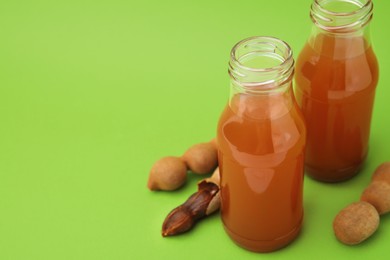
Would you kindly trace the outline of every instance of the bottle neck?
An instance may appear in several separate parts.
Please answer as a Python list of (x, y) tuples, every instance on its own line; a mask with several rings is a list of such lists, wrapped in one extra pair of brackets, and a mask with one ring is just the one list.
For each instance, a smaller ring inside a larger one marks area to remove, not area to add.
[(292, 52), (288, 44), (278, 39), (270, 37), (253, 37), (244, 40), (236, 44), (233, 48), (231, 52), (228, 71), (231, 79), (231, 87), (229, 104), (233, 112), (241, 116), (254, 119), (279, 117), (281, 114), (287, 113), (293, 103), (292, 80), (294, 69), (294, 61)]
[(363, 53), (371, 46), (370, 31), (370, 22), (372, 18), (373, 10), (373, 5), (371, 0), (314, 0), (311, 9), (310, 16), (313, 22), (312, 32), (309, 41), (311, 47), (322, 55), (343, 59), (352, 57)]
[(373, 4), (371, 0), (314, 0), (311, 6), (310, 16), (316, 27), (328, 33), (339, 36), (353, 34), (358, 32), (368, 25), (372, 18), (373, 14)]
[(230, 76), (232, 89), (236, 92), (257, 95), (273, 94), (285, 91), (287, 84), (292, 78), (294, 70), (294, 61), (291, 49), (287, 43), (276, 38), (270, 37), (262, 37), (258, 36), (245, 39), (236, 44), (233, 48), (231, 52), (228, 71)]

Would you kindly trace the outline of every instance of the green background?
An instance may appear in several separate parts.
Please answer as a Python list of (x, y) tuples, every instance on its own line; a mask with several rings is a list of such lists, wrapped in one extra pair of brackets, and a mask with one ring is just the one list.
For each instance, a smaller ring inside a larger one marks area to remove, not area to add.
[(384, 259), (388, 251), (390, 232), (390, 216), (382, 216), (379, 229), (374, 236), (361, 245), (350, 247), (339, 243), (333, 235), (332, 220), (341, 208), (358, 199), (376, 166), (390, 158), (390, 123), (388, 109), (390, 94), (390, 54), (388, 45), (390, 20), (390, 1), (376, 0), (374, 18), (371, 25), (373, 45), (380, 63), (380, 77), (373, 116), (369, 157), (360, 175), (347, 182), (334, 185), (319, 183), (306, 177), (304, 198), (305, 214), (304, 227), (298, 239), (287, 248), (270, 254), (256, 254), (237, 247), (225, 234), (218, 213), (205, 219), (190, 232), (177, 237), (161, 238), (160, 229), (166, 214), (196, 190), (196, 183), (203, 177), (190, 175), (187, 185), (175, 192), (151, 192), (146, 187), (149, 169), (156, 160), (167, 155), (180, 155), (193, 144), (210, 140), (215, 135), (216, 123), (228, 97), (229, 83), (227, 64), (231, 47), (241, 39), (255, 35), (276, 36), (288, 42), (297, 55), (308, 37), (311, 26), (309, 11), (311, 0), (289, 1), (285, 0), (167, 1), (47, 1), (2, 1), (0, 7), (0, 259), (279, 259), (310, 259), (317, 257), (328, 259)]

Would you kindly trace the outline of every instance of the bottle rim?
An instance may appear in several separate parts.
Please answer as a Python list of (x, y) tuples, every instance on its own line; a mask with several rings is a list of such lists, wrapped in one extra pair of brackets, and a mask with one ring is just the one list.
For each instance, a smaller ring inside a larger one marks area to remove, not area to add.
[[(311, 6), (310, 17), (314, 24), (320, 28), (326, 31), (335, 33), (339, 33), (350, 32), (355, 31), (363, 27), (368, 24), (371, 20), (373, 15), (373, 4), (372, 0), (314, 0)], [(355, 10), (347, 11), (335, 11), (329, 10), (326, 5), (332, 2), (335, 3), (348, 3), (353, 4), (359, 8)]]
[[(233, 81), (241, 87), (254, 91), (272, 89), (276, 88), (291, 78), (294, 70), (294, 62), (292, 48), (284, 41), (275, 37), (269, 36), (254, 36), (242, 40), (235, 44), (230, 53), (230, 57), (228, 73)], [(252, 67), (242, 63), (243, 56), (241, 52), (244, 50), (247, 51), (244, 55), (255, 55), (259, 53), (272, 56), (279, 61), (276, 65), (269, 67)]]

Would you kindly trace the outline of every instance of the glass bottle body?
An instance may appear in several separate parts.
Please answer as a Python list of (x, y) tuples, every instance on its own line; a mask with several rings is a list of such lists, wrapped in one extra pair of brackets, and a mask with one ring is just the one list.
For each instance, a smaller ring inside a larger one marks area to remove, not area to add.
[[(367, 156), (372, 112), (376, 87), (378, 80), (378, 63), (370, 42), (368, 24), (370, 17), (366, 17), (365, 20), (356, 20), (364, 14), (368, 16), (373, 9), (361, 10), (362, 6), (358, 6), (354, 13), (363, 12), (359, 16), (350, 18), (355, 24), (354, 28), (349, 22), (343, 27), (342, 21), (338, 21), (337, 13), (329, 13), (333, 20), (333, 24), (322, 26), (321, 21), (316, 18), (312, 7), (312, 16), (315, 22), (320, 23), (313, 26), (312, 34), (297, 59), (295, 81), (295, 93), (297, 101), (303, 112), (308, 130), (305, 165), (307, 174), (318, 180), (328, 182), (336, 182), (346, 180), (357, 174)], [(326, 3), (337, 2), (346, 2), (342, 0), (326, 1)], [(321, 5), (325, 1), (314, 1)], [(342, 12), (343, 16), (348, 16), (348, 12)]]
[[(221, 176), (221, 216), (226, 231), (237, 244), (252, 251), (263, 252), (273, 251), (289, 244), (298, 234), (300, 230), (303, 216), (303, 182), (304, 150), (306, 139), (306, 132), (303, 118), (295, 101), (292, 90), (292, 62), (284, 72), (276, 72), (275, 78), (280, 74), (290, 74), (279, 80), (273, 81), (271, 73), (267, 81), (260, 77), (256, 83), (256, 76), (263, 73), (259, 70), (256, 75), (246, 75), (245, 79), (251, 78), (250, 87), (245, 87), (245, 82), (237, 81), (237, 77), (231, 80), (231, 97), (222, 114), (219, 121), (217, 135), (217, 140), (219, 148), (219, 164)], [(255, 44), (263, 44), (267, 45), (267, 41), (271, 41), (271, 47), (277, 39), (264, 37), (258, 37), (241, 41), (237, 46), (251, 48), (258, 50), (264, 47)], [(253, 61), (263, 55), (267, 56), (269, 50), (242, 55), (246, 58), (245, 65), (254, 64)], [(279, 41), (273, 48), (288, 48), (284, 44), (279, 46)], [(230, 66), (230, 72), (234, 74), (234, 66)], [(289, 56), (282, 59), (293, 59)]]

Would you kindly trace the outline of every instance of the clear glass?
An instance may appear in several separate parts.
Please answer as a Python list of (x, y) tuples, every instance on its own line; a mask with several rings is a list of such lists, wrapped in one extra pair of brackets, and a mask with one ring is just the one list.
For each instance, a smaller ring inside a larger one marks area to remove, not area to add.
[(295, 95), (304, 115), (308, 131), (305, 162), (307, 174), (320, 181), (331, 182), (344, 181), (356, 175), (361, 168), (368, 153), (370, 127), (376, 87), (378, 80), (378, 63), (370, 42), (369, 23), (372, 17), (373, 5), (371, 0), (315, 0), (312, 5), (310, 16), (313, 22), (312, 32), (306, 44), (297, 59), (295, 81)]
[(294, 63), (290, 47), (284, 42), (278, 39), (270, 37), (252, 37), (244, 40), (235, 45), (232, 50), (229, 64), (230, 86), (230, 99), (220, 117), (217, 133), (217, 140), (219, 148), (219, 153), (218, 157), (221, 176), (221, 216), (226, 232), (237, 244), (247, 249), (258, 252), (266, 252), (276, 250), (289, 244), (298, 234), (301, 228), (303, 213), (302, 197), (303, 189), (304, 152), (306, 133), (304, 122), (293, 95), (292, 82)]

